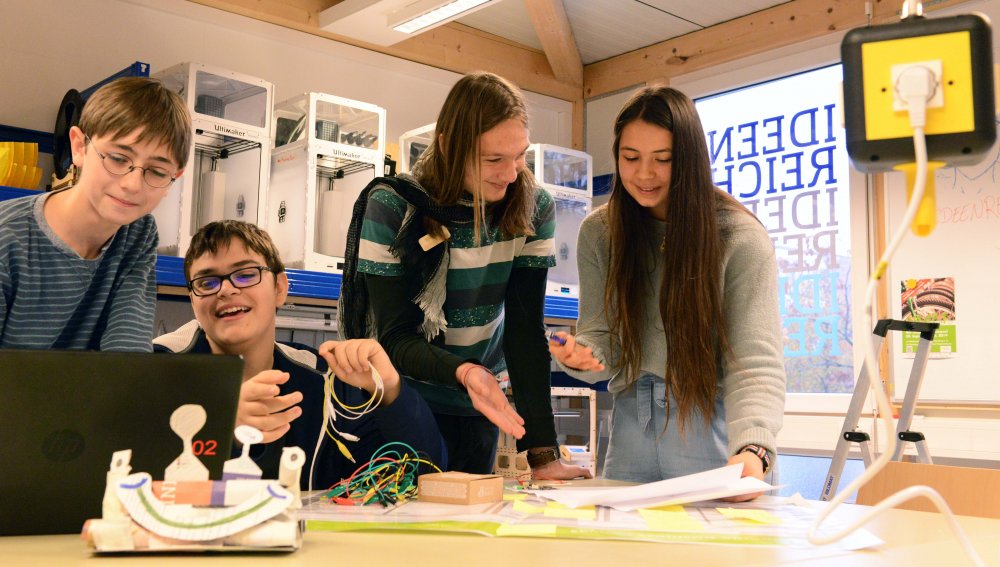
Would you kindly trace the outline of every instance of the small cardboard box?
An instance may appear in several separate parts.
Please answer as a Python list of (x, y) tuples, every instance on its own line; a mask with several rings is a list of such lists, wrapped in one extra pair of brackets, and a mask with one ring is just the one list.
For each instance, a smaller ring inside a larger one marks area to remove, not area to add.
[(423, 501), (456, 504), (474, 504), (501, 501), (503, 494), (503, 478), (497, 475), (473, 474), (454, 471), (421, 475), (418, 479), (418, 498)]

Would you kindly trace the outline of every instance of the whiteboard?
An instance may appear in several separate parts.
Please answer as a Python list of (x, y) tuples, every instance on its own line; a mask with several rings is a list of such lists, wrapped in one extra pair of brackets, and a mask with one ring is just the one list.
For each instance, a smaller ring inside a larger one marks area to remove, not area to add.
[[(937, 227), (928, 237), (922, 238), (909, 234), (890, 265), (887, 278), (892, 318), (903, 318), (903, 281), (954, 277), (954, 320), (941, 323), (954, 326), (956, 352), (952, 356), (930, 357), (918, 399), (925, 401), (987, 403), (1000, 402), (1000, 368), (997, 363), (1000, 346), (1000, 300), (996, 295), (1000, 281), (1000, 147), (995, 145), (984, 161), (977, 166), (941, 169), (935, 176), (937, 199)], [(906, 204), (905, 178), (900, 172), (888, 175), (886, 202), (889, 232), (895, 230), (904, 215)], [(900, 400), (904, 396), (913, 359), (904, 355), (899, 333), (891, 333), (893, 397)]]

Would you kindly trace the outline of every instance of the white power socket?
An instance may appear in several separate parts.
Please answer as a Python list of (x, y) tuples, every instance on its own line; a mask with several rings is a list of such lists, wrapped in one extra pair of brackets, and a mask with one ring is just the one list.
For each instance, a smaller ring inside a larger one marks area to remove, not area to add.
[[(941, 60), (929, 60), (931, 61), (913, 62), (894, 65), (890, 68), (893, 88), (893, 110), (900, 112), (908, 110), (908, 105), (900, 94), (900, 82), (915, 78), (919, 80), (933, 80), (934, 84), (929, 85), (928, 92), (932, 93), (926, 104), (926, 108), (939, 108), (944, 106), (944, 95), (942, 81), (943, 70)], [(907, 73), (919, 73), (915, 77)], [(929, 74), (918, 68), (922, 68), (930, 72)]]

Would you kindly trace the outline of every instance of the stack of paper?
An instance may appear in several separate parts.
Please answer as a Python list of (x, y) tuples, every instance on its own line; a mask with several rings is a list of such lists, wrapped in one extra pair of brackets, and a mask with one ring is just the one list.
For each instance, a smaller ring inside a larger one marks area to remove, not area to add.
[(558, 502), (571, 508), (593, 505), (601, 505), (624, 511), (688, 503), (768, 491), (778, 488), (754, 477), (741, 477), (743, 464), (736, 464), (682, 477), (634, 486), (606, 488), (561, 488), (557, 490), (532, 490), (536, 496)]

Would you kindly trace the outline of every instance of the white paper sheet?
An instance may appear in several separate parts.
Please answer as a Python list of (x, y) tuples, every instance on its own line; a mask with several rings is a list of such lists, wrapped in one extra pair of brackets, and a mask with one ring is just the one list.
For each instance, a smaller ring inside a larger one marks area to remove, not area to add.
[(743, 464), (736, 464), (682, 477), (634, 486), (596, 489), (565, 488), (552, 490), (536, 490), (530, 491), (540, 497), (558, 502), (572, 508), (590, 505), (601, 505), (628, 512), (636, 509), (696, 502), (758, 492), (765, 492), (778, 488), (753, 477), (741, 477)]

